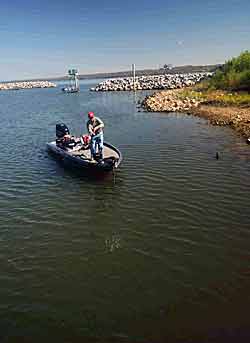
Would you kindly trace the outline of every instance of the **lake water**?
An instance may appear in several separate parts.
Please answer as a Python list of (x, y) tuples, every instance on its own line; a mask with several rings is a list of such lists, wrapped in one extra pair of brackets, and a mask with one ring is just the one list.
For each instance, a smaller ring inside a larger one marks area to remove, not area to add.
[[(0, 158), (0, 271), (0, 330), (1, 342), (88, 342), (197, 342), (228, 341), (241, 337), (237, 342), (249, 342), (250, 272), (250, 177), (250, 148), (245, 141), (229, 128), (215, 127), (196, 117), (178, 114), (146, 113), (138, 111), (137, 103), (146, 93), (119, 92), (115, 93), (97, 93), (88, 91), (97, 81), (81, 81), (81, 92), (77, 94), (63, 94), (59, 87), (52, 89), (40, 89), (0, 92), (1, 143)], [(95, 111), (105, 122), (105, 139), (121, 149), (124, 159), (115, 176), (96, 180), (80, 174), (56, 161), (46, 150), (46, 143), (54, 139), (56, 122), (65, 122), (74, 134), (85, 133), (87, 111)], [(219, 152), (219, 159), (214, 158)]]

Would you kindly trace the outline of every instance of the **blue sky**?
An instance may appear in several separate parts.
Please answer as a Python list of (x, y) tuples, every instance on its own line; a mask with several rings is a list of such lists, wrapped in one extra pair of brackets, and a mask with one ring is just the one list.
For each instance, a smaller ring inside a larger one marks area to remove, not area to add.
[(199, 0), (164, 0), (137, 1), (129, 0), (120, 1), (116, 0), (95, 1), (75, 0), (46, 0), (40, 1), (32, 0), (15, 0), (9, 1), (1, 0), (0, 5), (0, 80), (63, 76), (70, 67), (77, 67), (81, 74), (126, 70), (130, 69), (132, 62), (136, 64), (137, 69), (150, 68), (157, 68), (166, 63), (171, 63), (175, 65), (196, 64), (209, 64), (220, 63), (246, 49), (250, 49), (250, 0)]

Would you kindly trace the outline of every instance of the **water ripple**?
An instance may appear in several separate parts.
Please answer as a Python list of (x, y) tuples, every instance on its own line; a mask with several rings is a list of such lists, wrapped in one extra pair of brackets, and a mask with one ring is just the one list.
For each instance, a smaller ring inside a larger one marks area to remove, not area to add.
[[(170, 303), (178, 304), (190, 299), (190, 304), (186, 306), (198, 319), (203, 318), (204, 307), (209, 318), (203, 322), (204, 327), (211, 322), (216, 308), (215, 304), (223, 304), (222, 313), (229, 312), (225, 304), (234, 306), (238, 302), (249, 309), (249, 252), (250, 232), (249, 197), (250, 191), (249, 172), (250, 162), (242, 140), (229, 129), (209, 127), (205, 121), (193, 117), (173, 114), (138, 114), (130, 94), (91, 94), (86, 89), (77, 97), (62, 96), (58, 90), (34, 90), (31, 97), (24, 92), (1, 95), (1, 116), (2, 122), (0, 130), (2, 141), (0, 173), (0, 222), (1, 308), (11, 319), (13, 314), (21, 310), (22, 316), (16, 316), (17, 326), (24, 327), (21, 318), (39, 332), (38, 318), (41, 307), (46, 313), (46, 318), (55, 317), (70, 323), (76, 331), (84, 325), (88, 333), (93, 331), (88, 320), (79, 314), (87, 311), (95, 313), (96, 326), (108, 332), (135, 332), (136, 328), (128, 318), (141, 318), (144, 327), (154, 328), (156, 322), (166, 327), (164, 320), (158, 316), (162, 308)], [(54, 124), (59, 121), (65, 121), (77, 135), (85, 129), (81, 112), (88, 112), (89, 106), (104, 115), (106, 139), (119, 147), (125, 156), (123, 162), (115, 177), (98, 180), (90, 179), (59, 163), (47, 154), (45, 143), (54, 138)], [(239, 324), (245, 317), (239, 311), (234, 323)], [(9, 150), (9, 137), (16, 137)], [(42, 317), (43, 328), (49, 323)], [(175, 326), (182, 325), (180, 319), (175, 322)], [(219, 151), (219, 161), (214, 157)]]

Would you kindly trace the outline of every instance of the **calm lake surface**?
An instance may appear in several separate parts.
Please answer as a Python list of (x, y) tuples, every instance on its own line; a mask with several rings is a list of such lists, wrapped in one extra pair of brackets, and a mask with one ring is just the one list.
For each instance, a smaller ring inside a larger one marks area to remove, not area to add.
[[(138, 112), (137, 103), (146, 93), (119, 92), (115, 93), (97, 93), (88, 91), (98, 81), (83, 81), (80, 94), (63, 94), (59, 86), (54, 89), (40, 89), (0, 92), (0, 135), (1, 139), (0, 162), (0, 330), (1, 342), (37, 342), (114, 342), (192, 342), (198, 339), (225, 339), (228, 343), (231, 337), (247, 337), (250, 324), (249, 310), (250, 304), (250, 148), (245, 141), (229, 128), (212, 127), (204, 120), (187, 115)], [(46, 152), (46, 143), (54, 139), (56, 122), (65, 122), (74, 134), (84, 133), (87, 114), (91, 109), (105, 121), (105, 139), (120, 148), (125, 158), (115, 176), (99, 180), (88, 178), (61, 164)], [(219, 159), (214, 158), (219, 152)]]

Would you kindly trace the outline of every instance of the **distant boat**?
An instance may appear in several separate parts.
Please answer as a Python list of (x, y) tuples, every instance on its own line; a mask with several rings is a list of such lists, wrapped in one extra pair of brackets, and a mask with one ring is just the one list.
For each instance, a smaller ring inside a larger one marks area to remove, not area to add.
[(68, 93), (75, 93), (79, 92), (79, 88), (78, 88), (67, 86), (68, 87), (63, 87), (62, 90), (63, 92)]
[(65, 93), (76, 93), (80, 91), (80, 87), (78, 77), (78, 73), (77, 69), (71, 69), (69, 70), (68, 71), (68, 75), (70, 82), (71, 83), (67, 86), (62, 88), (62, 91)]

